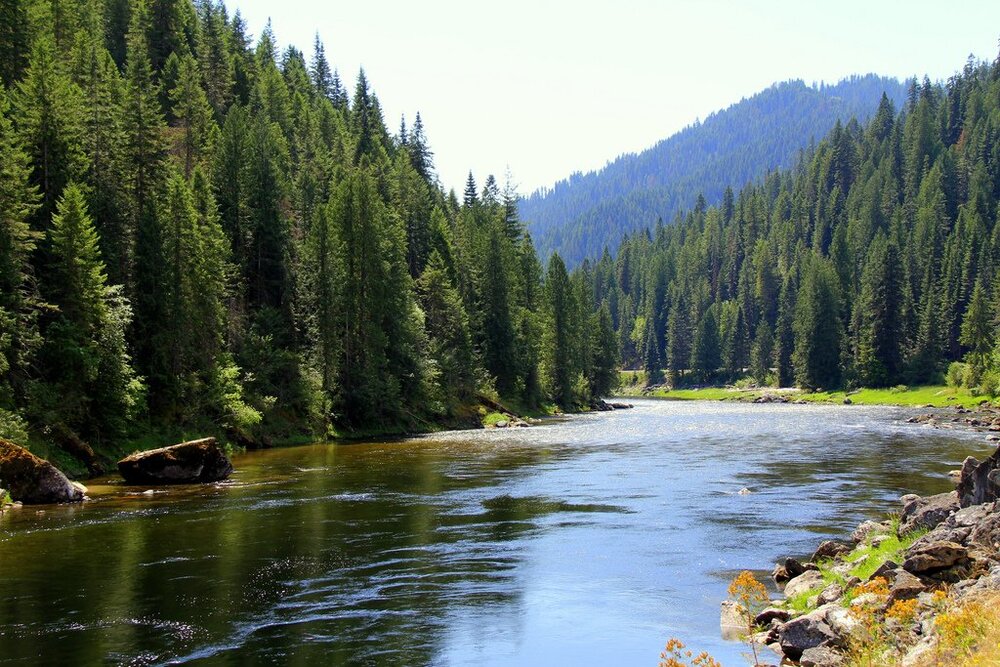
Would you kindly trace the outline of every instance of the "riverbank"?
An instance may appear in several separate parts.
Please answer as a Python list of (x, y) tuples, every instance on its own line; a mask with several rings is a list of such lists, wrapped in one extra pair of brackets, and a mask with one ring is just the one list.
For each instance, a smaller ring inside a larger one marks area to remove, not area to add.
[(674, 389), (663, 385), (648, 387), (642, 384), (642, 375), (635, 371), (624, 371), (622, 384), (616, 395), (622, 397), (644, 397), (677, 400), (716, 400), (750, 402), (794, 402), (834, 404), (881, 405), (905, 407), (925, 407), (930, 408), (957, 407), (969, 409), (986, 405), (995, 406), (999, 404), (997, 398), (972, 394), (966, 390), (940, 385), (876, 389), (866, 388), (846, 391), (810, 392), (795, 388), (785, 388), (716, 386)]
[(940, 665), (994, 665), (1000, 656), (1000, 449), (981, 462), (969, 456), (963, 464), (956, 491), (923, 498), (915, 495), (902, 496), (902, 513), (882, 522), (866, 521), (857, 527), (849, 541), (824, 541), (805, 563), (790, 557), (776, 564), (771, 578), (784, 589), (784, 600), (768, 600), (766, 594), (749, 595), (764, 588), (745, 572), (730, 588), (732, 599), (722, 603), (721, 630), (782, 655), (784, 664), (818, 667), (856, 667), (878, 665), (925, 667)]

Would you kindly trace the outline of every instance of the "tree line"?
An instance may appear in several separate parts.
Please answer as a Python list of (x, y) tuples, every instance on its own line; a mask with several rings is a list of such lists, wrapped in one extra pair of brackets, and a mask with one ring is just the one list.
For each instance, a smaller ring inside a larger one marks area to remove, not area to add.
[(584, 275), (569, 276), (557, 257), (544, 270), (517, 214), (517, 192), (489, 175), (480, 190), (471, 173), (462, 198), (440, 187), (420, 114), (392, 134), (363, 70), (350, 95), (317, 35), (310, 57), (292, 45), (279, 51), (270, 25), (253, 41), (242, 18), (214, 0), (2, 0), (0, 9), (0, 435), (27, 441), (52, 440), (84, 458), (120, 447), (138, 434), (217, 428), (246, 443), (304, 433), (323, 435), (342, 430), (413, 429), (471, 414), (483, 396), (531, 407), (551, 402), (570, 410), (608, 392), (617, 377), (617, 345), (609, 307), (597, 305)]
[(651, 381), (677, 384), (731, 381), (747, 377), (761, 385), (798, 386), (810, 389), (940, 382), (943, 378), (987, 394), (1000, 394), (1000, 227), (997, 223), (1000, 194), (1000, 62), (977, 62), (971, 57), (963, 69), (941, 85), (913, 79), (900, 109), (885, 95), (869, 123), (838, 122), (825, 138), (804, 154), (796, 169), (774, 172), (737, 193), (727, 188), (718, 206), (708, 206), (704, 198), (669, 224), (627, 236), (617, 250), (579, 268), (593, 287), (594, 301), (610, 308), (622, 358), (627, 367), (644, 368)]

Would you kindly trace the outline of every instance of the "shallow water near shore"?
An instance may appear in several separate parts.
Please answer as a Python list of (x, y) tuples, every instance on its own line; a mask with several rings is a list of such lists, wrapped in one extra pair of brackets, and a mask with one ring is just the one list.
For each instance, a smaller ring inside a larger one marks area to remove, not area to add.
[(824, 537), (842, 538), (860, 521), (897, 509), (901, 493), (931, 494), (952, 488), (946, 474), (968, 456), (992, 451), (981, 434), (939, 431), (904, 423), (913, 410), (873, 407), (808, 406), (635, 400), (636, 409), (564, 418), (530, 429), (455, 432), (401, 441), (291, 447), (236, 456), (236, 473), (226, 484), (158, 489), (127, 487), (110, 478), (90, 483), (92, 501), (78, 507), (23, 508), (0, 515), (0, 664), (129, 664), (655, 665), (666, 639), (677, 636), (696, 651), (707, 650), (726, 665), (744, 665), (741, 646), (720, 639), (717, 610), (732, 576), (741, 569), (767, 570), (781, 556), (809, 554)]

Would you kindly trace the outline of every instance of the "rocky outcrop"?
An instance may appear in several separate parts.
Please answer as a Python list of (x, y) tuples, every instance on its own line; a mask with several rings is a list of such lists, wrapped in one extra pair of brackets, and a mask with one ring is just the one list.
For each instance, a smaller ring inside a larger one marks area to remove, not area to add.
[(78, 502), (85, 500), (86, 489), (81, 485), (72, 483), (65, 475), (49, 462), (37, 457), (26, 449), (8, 440), (0, 439), (0, 480), (8, 490), (13, 500), (28, 504), (44, 504)]
[(982, 462), (972, 457), (968, 457), (963, 463), (957, 490), (957, 494), (962, 507), (968, 507), (996, 501), (1000, 496), (1000, 448)]
[(918, 529), (932, 530), (952, 514), (960, 509), (959, 496), (955, 490), (951, 492), (927, 497), (922, 497), (912, 494), (902, 497), (903, 507), (898, 530), (900, 536), (904, 535)]
[(224, 480), (232, 474), (233, 466), (214, 438), (204, 438), (167, 447), (134, 453), (118, 462), (118, 469), (123, 478), (130, 484), (150, 485), (212, 482)]

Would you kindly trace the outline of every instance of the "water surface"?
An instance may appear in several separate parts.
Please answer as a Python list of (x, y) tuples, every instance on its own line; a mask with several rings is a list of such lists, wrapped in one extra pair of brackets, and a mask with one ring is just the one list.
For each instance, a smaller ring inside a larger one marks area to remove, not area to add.
[(91, 486), (93, 501), (80, 506), (14, 510), (0, 517), (0, 664), (395, 665), (655, 665), (665, 640), (676, 636), (697, 650), (709, 650), (726, 665), (742, 665), (741, 647), (719, 639), (718, 608), (729, 580), (739, 569), (764, 569), (784, 555), (809, 553), (823, 537), (841, 537), (862, 519), (896, 509), (902, 492), (933, 493), (949, 489), (947, 471), (988, 448), (980, 436), (938, 431), (902, 423), (912, 412), (888, 408), (645, 401), (632, 410), (575, 417), (528, 429), (452, 433), (396, 442), (294, 447), (241, 455), (231, 482), (203, 487), (176, 487), (153, 493), (107, 480)]

